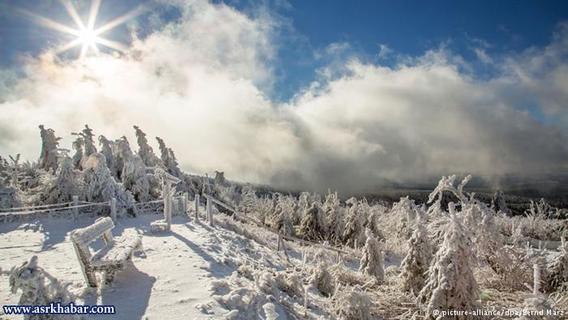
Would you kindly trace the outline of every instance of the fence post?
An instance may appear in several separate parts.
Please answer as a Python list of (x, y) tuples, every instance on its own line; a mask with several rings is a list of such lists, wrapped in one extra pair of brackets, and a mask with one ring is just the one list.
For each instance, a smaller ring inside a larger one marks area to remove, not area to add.
[(208, 220), (209, 220), (209, 224), (210, 226), (214, 226), (212, 210), (210, 197), (207, 197), (206, 207)]
[(115, 224), (117, 221), (117, 208), (116, 204), (117, 204), (116, 198), (112, 197), (110, 203), (111, 214), (111, 218)]
[(167, 218), (166, 216), (167, 222), (167, 226), (169, 232), (171, 229), (172, 214), (173, 208), (173, 194), (170, 194), (168, 197), (168, 205)]
[(277, 244), (277, 251), (280, 251), (282, 248), (282, 237), (281, 233), (278, 233)]
[(199, 215), (198, 217), (199, 212), (199, 208), (200, 198), (199, 194), (195, 194), (195, 218), (197, 222), (199, 219)]
[(308, 308), (308, 286), (304, 286), (304, 316), (307, 316)]
[(77, 220), (79, 211), (79, 208), (77, 208), (79, 200), (79, 199), (78, 195), (73, 195), (72, 198), (72, 202), (73, 210), (72, 208), (73, 220), (75, 221)]
[(189, 197), (187, 192), (184, 192), (182, 198), (182, 207), (183, 213), (189, 217), (188, 210), (188, 205)]
[(539, 263), (535, 263), (533, 266), (533, 293), (534, 295), (538, 295), (540, 293), (541, 283), (541, 269)]
[(172, 201), (172, 197), (170, 189), (170, 186), (168, 182), (164, 183), (163, 191), (164, 211), (165, 221), (167, 225), (167, 231), (171, 231), (171, 223)]

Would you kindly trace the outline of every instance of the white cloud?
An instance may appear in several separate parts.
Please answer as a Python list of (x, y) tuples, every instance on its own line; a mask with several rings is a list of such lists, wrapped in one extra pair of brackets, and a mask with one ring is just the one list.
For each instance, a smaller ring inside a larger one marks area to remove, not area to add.
[[(174, 149), (184, 169), (199, 173), (218, 169), (226, 171), (229, 178), (266, 182), (281, 186), (325, 190), (329, 187), (344, 191), (364, 191), (387, 180), (416, 181), (429, 177), (458, 171), (489, 175), (567, 169), (566, 120), (567, 73), (563, 45), (568, 37), (562, 30), (549, 46), (507, 58), (502, 76), (482, 82), (467, 72), (467, 62), (443, 48), (427, 51), (423, 56), (406, 59), (394, 68), (363, 62), (351, 56), (333, 60), (320, 74), (334, 69), (333, 76), (323, 76), (300, 93), (289, 104), (279, 105), (269, 100), (264, 93), (274, 83), (273, 67), (277, 50), (273, 33), (280, 27), (268, 14), (246, 15), (224, 4), (179, 0), (167, 2), (182, 7), (183, 16), (179, 21), (164, 26), (146, 38), (134, 41), (132, 51), (122, 57), (102, 56), (81, 62), (62, 62), (47, 54), (26, 63), (26, 75), (13, 86), (0, 107), (0, 154), (21, 152), (29, 159), (35, 159), (39, 150), (39, 123), (55, 129), (68, 147), (71, 141), (70, 132), (80, 130), (86, 122), (98, 133), (117, 138), (126, 134), (134, 146), (132, 125), (139, 125), (151, 136), (159, 135)], [(556, 116), (564, 125), (539, 123), (521, 104), (531, 98), (545, 113)], [(350, 45), (339, 43), (328, 47), (330, 54), (346, 51)]]

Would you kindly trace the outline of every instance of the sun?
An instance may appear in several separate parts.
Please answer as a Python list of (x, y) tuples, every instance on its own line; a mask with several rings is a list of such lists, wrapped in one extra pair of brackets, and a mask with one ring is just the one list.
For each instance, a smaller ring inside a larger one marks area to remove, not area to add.
[(82, 46), (85, 46), (91, 48), (98, 48), (96, 47), (97, 41), (97, 36), (94, 30), (92, 29), (87, 28), (80, 30), (78, 37), (79, 41), (80, 41)]
[(79, 46), (81, 47), (79, 58), (82, 59), (91, 53), (95, 54), (99, 54), (99, 45), (121, 52), (123, 52), (128, 49), (124, 44), (108, 39), (102, 35), (131, 19), (132, 19), (146, 11), (146, 7), (142, 5), (121, 16), (114, 19), (95, 29), (95, 27), (100, 5), (102, 0), (91, 0), (91, 4), (88, 19), (86, 23), (82, 20), (75, 7), (70, 0), (59, 0), (75, 23), (76, 27), (69, 26), (31, 12), (24, 9), (16, 9), (21, 13), (31, 18), (35, 22), (52, 29), (74, 36), (75, 38), (67, 43), (59, 47), (54, 51), (58, 54)]

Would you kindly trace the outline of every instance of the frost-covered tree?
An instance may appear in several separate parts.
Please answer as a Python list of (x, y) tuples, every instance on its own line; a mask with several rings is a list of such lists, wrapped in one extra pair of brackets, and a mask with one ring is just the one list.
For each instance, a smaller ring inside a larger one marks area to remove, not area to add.
[(350, 206), (347, 211), (347, 215), (345, 218), (345, 228), (342, 235), (342, 239), (345, 244), (349, 246), (354, 246), (356, 242), (361, 245), (365, 238), (364, 235), (364, 228), (366, 216), (360, 212), (359, 207), (359, 203), (356, 198), (352, 197), (345, 202)]
[(83, 158), (86, 158), (93, 154), (97, 152), (97, 151), (94, 138), (95, 136), (92, 129), (87, 126), (89, 125), (85, 125), (85, 128), (80, 132), (71, 134), (82, 138), (83, 146), (84, 149), (83, 154), (84, 152)]
[(67, 156), (60, 159), (58, 168), (54, 178), (50, 180), (42, 194), (42, 203), (60, 203), (72, 201), (73, 195), (81, 195), (83, 191), (83, 184), (80, 178), (80, 173), (74, 169), (72, 159)]
[(285, 234), (290, 235), (294, 235), (295, 231), (293, 225), (293, 218), (295, 211), (296, 202), (294, 198), (290, 196), (280, 195), (277, 199), (276, 206), (280, 212), (279, 222), (280, 222), (281, 229)]
[(396, 225), (398, 236), (401, 238), (407, 240), (412, 234), (413, 226), (415, 223), (417, 212), (421, 209), (414, 203), (416, 202), (407, 196), (405, 197), (401, 197), (399, 201), (393, 205), (393, 207), (391, 210), (391, 215), (397, 217)]
[(326, 239), (331, 242), (335, 243), (340, 241), (341, 237), (341, 232), (343, 227), (342, 220), (342, 209), (340, 205), (340, 201), (337, 192), (331, 193), (330, 191), (326, 196), (322, 207), (324, 218), (324, 222), (326, 227), (327, 233)]
[[(420, 292), (418, 299), (419, 303), (425, 307), (426, 315), (430, 318), (434, 317), (434, 310), (472, 310), (476, 308), (479, 294), (478, 286), (471, 266), (474, 260), (471, 239), (454, 211), (454, 204), (450, 202), (450, 221), (448, 224), (443, 243), (437, 252), (428, 271), (428, 277), (425, 286)], [(441, 320), (441, 315), (437, 318)]]
[[(224, 175), (224, 172), (219, 171), (215, 171), (215, 176), (214, 181), (216, 186), (217, 185), (222, 186), (227, 184), (227, 181)], [(173, 155), (173, 152), (172, 153)]]
[(117, 170), (115, 167), (115, 157), (113, 153), (113, 142), (109, 140), (104, 136), (100, 134), (99, 139), (99, 143), (101, 147), (101, 152), (105, 157), (107, 164), (107, 166), (113, 175), (117, 178), (119, 177), (116, 174)]
[(313, 240), (320, 240), (324, 238), (325, 232), (325, 228), (322, 219), (319, 206), (317, 202), (314, 202), (309, 208), (305, 210), (304, 215), (300, 224), (299, 232), (304, 239)]
[(110, 171), (106, 165), (106, 158), (100, 153), (95, 153), (87, 158), (84, 165), (85, 169), (83, 173), (85, 184), (85, 198), (89, 201), (96, 202), (109, 201), (113, 198), (116, 198), (118, 208), (121, 209), (131, 208), (134, 200), (131, 193), (126, 190), (122, 184), (116, 182)]
[(174, 176), (178, 177), (181, 176), (181, 171), (179, 168), (177, 160), (174, 153), (172, 149), (167, 147), (164, 141), (160, 137), (156, 137), (157, 142), (158, 140), (159, 147), (161, 154), (161, 158), (162, 162), (165, 166), (168, 172)]
[(39, 159), (39, 167), (47, 171), (54, 172), (57, 170), (58, 163), (57, 159), (59, 154), (58, 149), (60, 137), (56, 137), (54, 130), (49, 128), (47, 129), (42, 125), (39, 126), (42, 143), (41, 151)]
[(257, 199), (257, 197), (254, 189), (250, 185), (246, 185), (242, 190), (242, 197), (238, 207), (239, 212), (246, 214), (254, 211), (255, 203)]
[(125, 136), (113, 143), (115, 158), (115, 168), (117, 168), (117, 175), (122, 181), (123, 186), (133, 194), (135, 200), (142, 202), (151, 200), (152, 188), (150, 176), (146, 172), (146, 167), (142, 159), (138, 155), (133, 153)]
[(77, 169), (82, 169), (81, 163), (84, 157), (84, 140), (81, 136), (77, 136), (77, 138), (73, 141), (72, 146), (75, 151), (75, 152), (72, 158), (72, 163), (74, 168)]
[(419, 215), (414, 232), (408, 242), (409, 251), (401, 263), (401, 274), (403, 290), (417, 294), (418, 294), (425, 284), (427, 273), (432, 257), (432, 248), (425, 225), (425, 217)]
[(496, 212), (500, 212), (508, 216), (512, 215), (511, 214), (511, 210), (508, 207), (506, 203), (504, 194), (501, 190), (497, 190), (499, 191), (496, 191), (493, 197), (492, 202), (494, 208)]
[(151, 167), (162, 166), (161, 160), (156, 156), (152, 148), (149, 144), (145, 134), (138, 126), (134, 126), (135, 132), (136, 133), (137, 141), (139, 147), (138, 154), (142, 159), (146, 166)]
[(366, 235), (367, 239), (363, 251), (363, 255), (360, 262), (360, 266), (359, 270), (365, 274), (373, 277), (380, 282), (384, 281), (384, 259), (383, 252), (381, 246), (378, 241), (372, 233), (371, 229), (366, 229)]

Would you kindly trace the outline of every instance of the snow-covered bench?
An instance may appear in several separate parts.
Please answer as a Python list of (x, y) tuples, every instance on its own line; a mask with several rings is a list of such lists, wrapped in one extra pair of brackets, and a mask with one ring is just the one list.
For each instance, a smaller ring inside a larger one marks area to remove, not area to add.
[[(141, 235), (131, 228), (124, 231), (122, 237), (114, 238), (111, 231), (115, 227), (112, 219), (108, 217), (96, 219), (94, 224), (84, 228), (77, 229), (71, 232), (71, 239), (85, 278), (89, 286), (93, 287), (97, 286), (95, 272), (104, 272), (105, 276), (105, 281), (108, 285), (113, 280), (115, 273), (123, 268), (126, 262), (130, 260), (134, 251), (142, 249)], [(104, 246), (93, 254), (89, 248), (89, 244), (100, 238), (104, 239)]]

